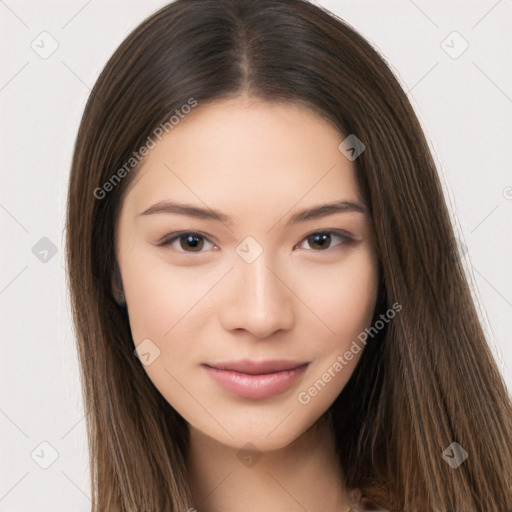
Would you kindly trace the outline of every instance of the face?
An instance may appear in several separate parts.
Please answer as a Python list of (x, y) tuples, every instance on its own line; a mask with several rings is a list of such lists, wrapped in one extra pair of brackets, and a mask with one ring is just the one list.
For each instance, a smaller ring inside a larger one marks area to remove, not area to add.
[[(365, 346), (360, 343), (350, 359), (344, 356), (371, 321), (377, 298), (378, 276), (371, 221), (357, 187), (354, 166), (337, 148), (345, 138), (329, 123), (305, 108), (290, 104), (272, 104), (244, 97), (198, 106), (152, 149), (125, 195), (116, 227), (116, 249), (133, 340), (147, 374), (158, 390), (194, 430), (238, 449), (250, 441), (262, 451), (286, 446), (308, 430), (330, 406), (350, 378)], [(323, 205), (337, 203), (336, 207), (317, 209)]]

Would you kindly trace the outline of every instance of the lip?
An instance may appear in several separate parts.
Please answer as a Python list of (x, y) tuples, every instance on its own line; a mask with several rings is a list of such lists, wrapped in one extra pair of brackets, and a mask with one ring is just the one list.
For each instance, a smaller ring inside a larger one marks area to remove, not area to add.
[(248, 398), (261, 399), (281, 394), (290, 388), (305, 371), (310, 362), (300, 362), (285, 360), (271, 360), (257, 361), (244, 359), (239, 361), (223, 362), (203, 365), (211, 377), (224, 388), (240, 396)]

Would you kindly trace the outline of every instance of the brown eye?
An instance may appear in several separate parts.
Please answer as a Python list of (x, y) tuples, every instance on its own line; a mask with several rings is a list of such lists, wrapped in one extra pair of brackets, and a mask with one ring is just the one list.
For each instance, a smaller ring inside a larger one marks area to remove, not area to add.
[(307, 238), (308, 242), (312, 248), (318, 248), (323, 250), (329, 247), (331, 242), (331, 238), (330, 234), (324, 233), (316, 234), (312, 235)]
[[(214, 247), (216, 246), (203, 235), (199, 233), (187, 232), (183, 232), (179, 233), (176, 233), (159, 244), (157, 245), (165, 247), (173, 245), (178, 252), (187, 253), (198, 253), (207, 252), (204, 250), (205, 242)], [(179, 240), (179, 247), (177, 247), (175, 243)]]
[(191, 248), (193, 252), (200, 252), (204, 245), (204, 241), (202, 237), (189, 234), (184, 236), (183, 235), (179, 236), (180, 241), (180, 245), (182, 249), (186, 250), (189, 248)]
[(332, 243), (333, 239), (339, 238), (342, 241), (334, 246), (335, 247), (339, 245), (346, 244), (353, 240), (345, 234), (335, 231), (327, 231), (325, 232), (319, 232), (313, 233), (304, 238), (304, 242), (307, 241), (309, 246), (317, 252), (324, 251), (328, 249), (333, 248)]

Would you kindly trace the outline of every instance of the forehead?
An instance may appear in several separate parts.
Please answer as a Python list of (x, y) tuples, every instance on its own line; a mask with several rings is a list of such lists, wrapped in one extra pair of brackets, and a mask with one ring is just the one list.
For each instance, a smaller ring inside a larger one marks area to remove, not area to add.
[(171, 199), (195, 203), (241, 214), (261, 215), (262, 211), (284, 212), (300, 201), (301, 206), (323, 202), (360, 199), (353, 164), (337, 149), (344, 137), (332, 124), (305, 107), (289, 103), (271, 103), (244, 97), (197, 106), (151, 149), (126, 193), (123, 207), (135, 216), (155, 203)]

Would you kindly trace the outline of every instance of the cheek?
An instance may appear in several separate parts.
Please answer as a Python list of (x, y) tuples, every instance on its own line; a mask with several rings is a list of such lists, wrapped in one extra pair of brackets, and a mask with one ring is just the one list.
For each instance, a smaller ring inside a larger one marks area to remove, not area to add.
[(331, 348), (342, 348), (351, 344), (352, 340), (370, 324), (376, 303), (378, 288), (378, 280), (377, 263), (373, 254), (370, 250), (366, 249), (353, 254), (342, 265), (321, 269), (316, 271), (313, 279), (304, 282), (301, 293), (314, 315), (308, 315), (310, 327), (315, 322), (317, 326), (317, 335), (321, 334), (321, 348), (323, 352)]
[(197, 271), (186, 269), (174, 270), (167, 264), (159, 262), (145, 266), (132, 262), (124, 270), (123, 279), (131, 333), (135, 346), (148, 347), (152, 355), (150, 363), (143, 366), (155, 386), (171, 404), (186, 408), (187, 402), (181, 403), (184, 394), (180, 383), (187, 382), (186, 388), (195, 393), (193, 385), (186, 380), (191, 366), (185, 363), (199, 362), (204, 348), (200, 346), (198, 334), (202, 332), (202, 323), (206, 322), (209, 316), (206, 310), (207, 301), (201, 299), (213, 285), (211, 276), (207, 279), (200, 277)]
[(184, 309), (191, 287), (181, 273), (172, 271), (172, 267), (154, 256), (147, 250), (142, 249), (131, 251), (125, 261), (120, 262), (123, 284), (134, 341), (137, 343), (137, 338), (141, 336), (147, 337), (150, 333), (162, 337), (174, 324), (177, 320), (176, 316)]
[(123, 278), (131, 329), (135, 345), (143, 338), (153, 337), (162, 338), (172, 328), (176, 321), (176, 314), (182, 309), (181, 305), (186, 301), (185, 297), (170, 286), (162, 273), (156, 268), (146, 268), (143, 273), (139, 270), (132, 271), (128, 270)]
[[(333, 402), (348, 382), (364, 350), (365, 345), (359, 337), (371, 323), (376, 303), (378, 288), (378, 279), (377, 262), (370, 251), (365, 251), (352, 260), (329, 271), (329, 275), (317, 281), (323, 284), (322, 294), (316, 289), (310, 288), (311, 298), (315, 298), (317, 307), (316, 314), (324, 321), (325, 326), (320, 325), (317, 319), (312, 319), (305, 328), (309, 328), (309, 337), (313, 342), (314, 362), (297, 395), (297, 401), (314, 417), (320, 416)], [(316, 329), (311, 328), (314, 322)]]
[(153, 260), (145, 265), (142, 259), (133, 258), (122, 272), (129, 319), (133, 339), (136, 346), (146, 338), (153, 340), (160, 348), (165, 358), (170, 353), (177, 357), (181, 351), (186, 355), (190, 348), (190, 341), (201, 328), (202, 323), (206, 322), (209, 317), (207, 294), (216, 282), (214, 273), (206, 274), (197, 268), (188, 268), (174, 269), (167, 263)]

